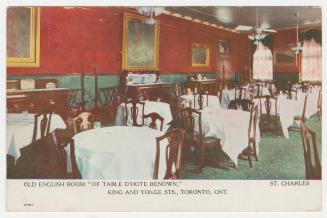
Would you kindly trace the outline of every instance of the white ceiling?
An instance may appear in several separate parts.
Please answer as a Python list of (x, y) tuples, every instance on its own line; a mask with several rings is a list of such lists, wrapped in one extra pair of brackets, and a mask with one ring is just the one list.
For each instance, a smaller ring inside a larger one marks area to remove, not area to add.
[(321, 24), (321, 8), (313, 6), (258, 6), (260, 7), (250, 6), (241, 7), (239, 6), (212, 6), (198, 7), (189, 6), (187, 7), (166, 7), (167, 11), (179, 14), (183, 16), (191, 17), (194, 19), (200, 19), (200, 20), (228, 28), (234, 29), (236, 26), (240, 25), (255, 26), (256, 22), (256, 9), (259, 8), (259, 26), (266, 28), (273, 28), (277, 29), (286, 28), (296, 28), (296, 13), (299, 12), (299, 27), (304, 26)]

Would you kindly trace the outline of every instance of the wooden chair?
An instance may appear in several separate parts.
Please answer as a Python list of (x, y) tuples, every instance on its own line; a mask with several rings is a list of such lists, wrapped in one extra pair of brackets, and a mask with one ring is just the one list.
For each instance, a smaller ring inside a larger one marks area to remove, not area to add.
[(82, 95), (83, 90), (81, 89), (71, 89), (68, 100), (68, 107), (71, 112), (72, 116), (75, 116), (80, 113), (83, 109), (84, 99), (82, 99), (83, 97), (83, 93)]
[(75, 140), (71, 139), (69, 144), (70, 148), (70, 156), (72, 168), (72, 174), (74, 178), (79, 178), (82, 176), (80, 176), (76, 160), (75, 153), (75, 146), (74, 141)]
[[(52, 137), (52, 143), (56, 146), (58, 154), (57, 153), (58, 163), (59, 168), (60, 166), (60, 171), (62, 171), (62, 175), (63, 175), (67, 176), (65, 177), (80, 178), (80, 176), (78, 172), (78, 169), (75, 157), (74, 146), (74, 141), (72, 138), (74, 134), (73, 132), (66, 129), (57, 129), (51, 133)], [(67, 158), (68, 160), (66, 149), (68, 145), (69, 147), (69, 152), (71, 168), (71, 172), (67, 172), (68, 168), (67, 164), (68, 164)]]
[[(219, 159), (221, 150), (220, 141), (221, 140), (211, 137), (206, 137), (203, 135), (202, 126), (202, 114), (201, 112), (189, 107), (188, 107), (181, 110), (183, 118), (184, 126), (186, 133), (185, 139), (186, 143), (187, 143), (194, 146), (198, 148), (200, 152), (199, 165), (198, 172), (201, 172), (202, 169), (204, 164), (205, 150), (206, 148), (215, 147), (217, 152), (217, 164), (219, 164)], [(198, 118), (198, 128), (199, 132), (196, 134), (194, 128), (195, 130), (195, 116), (199, 117)]]
[[(59, 168), (60, 169), (55, 169), (55, 174), (60, 176), (64, 178), (74, 178), (72, 179), (80, 178), (80, 176), (77, 165), (75, 156), (75, 152), (74, 141), (72, 138), (74, 134), (73, 132), (65, 129), (57, 129), (51, 133), (51, 139), (49, 143), (53, 146), (55, 146), (56, 147), (57, 155), (56, 154), (57, 160), (57, 164), (56, 164)], [(67, 167), (68, 162), (67, 159), (68, 159), (66, 150), (65, 150), (68, 146), (69, 148), (69, 154), (70, 158), (71, 170), (70, 172), (67, 172), (68, 168)]]
[[(279, 117), (277, 105), (277, 97), (273, 96), (262, 96), (260, 97), (255, 97), (254, 100), (258, 100), (259, 101), (258, 108), (260, 120), (260, 128), (261, 132), (274, 132), (277, 134), (282, 134), (282, 129), (278, 126), (279, 122)], [(267, 113), (263, 114), (263, 112), (263, 107)], [(273, 109), (274, 106), (274, 111)]]
[(300, 87), (300, 90), (301, 88), (302, 92), (307, 93), (311, 93), (312, 89), (312, 85), (309, 83), (303, 82)]
[(181, 94), (182, 96), (181, 89), (179, 83), (174, 83), (170, 85), (170, 87), (169, 102), (172, 114), (174, 119), (178, 118), (178, 99)]
[(100, 103), (101, 107), (109, 107), (113, 105), (117, 105), (123, 102), (124, 102), (125, 94), (126, 91), (124, 90), (120, 87), (108, 87), (104, 88), (100, 88), (98, 91), (98, 94), (100, 98)]
[[(50, 113), (36, 114), (34, 118), (34, 127), (32, 141), (33, 142), (37, 140), (37, 136), (38, 128), (40, 128), (40, 136), (41, 140), (43, 138), (50, 133), (50, 129), (52, 113), (51, 111)], [(39, 123), (39, 119), (42, 115), (42, 118)]]
[(245, 99), (246, 93), (246, 88), (239, 87), (235, 87), (235, 99)]
[(147, 114), (143, 116), (143, 122), (144, 124), (144, 119), (146, 119), (150, 118), (151, 120), (150, 124), (149, 122), (149, 127), (153, 129), (158, 129), (157, 125), (156, 123), (158, 119), (160, 122), (160, 129), (158, 130), (162, 131), (163, 128), (164, 118), (162, 117), (157, 113), (153, 112), (154, 113)]
[(228, 106), (228, 109), (236, 109), (234, 110), (240, 109), (244, 111), (251, 111), (251, 110), (253, 106), (254, 105), (252, 101), (247, 99), (235, 99), (231, 101), (230, 102)]
[[(140, 101), (139, 100), (135, 98), (136, 99), (132, 99), (125, 102), (125, 109), (126, 125), (127, 125), (129, 114), (129, 110), (130, 112), (130, 113), (132, 121), (132, 126), (144, 126), (144, 121), (143, 117), (144, 115), (144, 111), (145, 103)], [(138, 105), (140, 105), (142, 109), (141, 110), (142, 123), (140, 124), (137, 123), (137, 119), (139, 114), (139, 110)], [(128, 105), (131, 105), (129, 109), (128, 106)]]
[(180, 129), (173, 129), (162, 136), (156, 138), (156, 153), (154, 169), (153, 179), (158, 179), (159, 170), (160, 154), (160, 147), (163, 146), (162, 143), (164, 141), (168, 141), (168, 144), (166, 146), (165, 152), (166, 166), (166, 172), (164, 178), (165, 179), (178, 179), (179, 177), (180, 172), (182, 163), (182, 158), (184, 139), (184, 130)]
[(172, 86), (171, 95), (174, 96), (178, 97), (182, 95), (181, 89), (179, 83), (177, 82), (175, 83), (173, 83)]
[[(74, 133), (65, 129), (56, 129), (56, 130), (47, 135), (43, 138), (38, 139), (30, 144), (21, 149), (21, 157), (17, 161), (16, 167), (18, 175), (17, 174), (18, 178), (45, 179), (54, 179), (68, 178), (67, 169), (67, 157), (65, 148), (67, 147), (70, 140)], [(74, 149), (70, 147), (71, 159), (75, 161), (74, 158)]]
[[(305, 169), (306, 175), (306, 179), (311, 180), (320, 180), (321, 178), (321, 166), (318, 151), (315, 132), (309, 129), (301, 119), (300, 123), (302, 138), (304, 153)], [(312, 153), (310, 152), (313, 152), (314, 163), (313, 165), (312, 158)]]
[(258, 105), (256, 105), (250, 112), (250, 118), (248, 130), (248, 141), (247, 154), (249, 165), (251, 168), (253, 167), (252, 162), (252, 153), (254, 156), (256, 161), (258, 162), (258, 158), (256, 150), (256, 130), (258, 119)]
[(262, 94), (262, 93), (264, 85), (261, 83), (256, 83), (254, 86), (254, 96), (258, 97), (263, 95)]
[(209, 105), (208, 98), (208, 92), (203, 93), (201, 92), (198, 93), (194, 93), (193, 95), (194, 99), (193, 104), (195, 110), (196, 108), (196, 103), (198, 103), (199, 107), (198, 109), (201, 110), (203, 109), (205, 103), (207, 107)]
[(77, 117), (73, 118), (74, 133), (78, 133), (82, 131), (88, 130), (94, 128), (94, 123), (95, 119), (93, 115), (94, 114), (92, 114), (88, 112), (84, 112), (80, 114)]
[(218, 90), (217, 93), (218, 100), (220, 105), (222, 104), (222, 90)]
[(304, 99), (304, 103), (302, 111), (302, 115), (300, 116), (298, 116), (294, 117), (295, 122), (296, 121), (300, 121), (300, 120), (304, 122), (306, 121), (306, 116), (305, 118), (306, 111), (307, 99), (308, 95), (306, 95)]
[(319, 120), (321, 120), (322, 114), (322, 92), (320, 89), (319, 94), (317, 108), (317, 115)]
[(123, 89), (123, 87), (107, 87), (105, 88), (101, 88), (98, 90), (99, 102), (98, 100), (99, 106), (97, 109), (95, 113), (102, 123), (106, 125), (111, 125), (114, 123), (116, 115), (117, 110), (117, 106), (123, 102), (125, 98), (126, 94), (126, 90)]

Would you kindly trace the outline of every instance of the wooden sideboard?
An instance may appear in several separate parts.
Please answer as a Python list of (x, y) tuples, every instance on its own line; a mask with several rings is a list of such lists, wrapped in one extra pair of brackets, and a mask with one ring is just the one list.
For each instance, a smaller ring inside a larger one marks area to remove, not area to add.
[(217, 80), (213, 79), (209, 79), (205, 80), (201, 80), (187, 81), (185, 84), (185, 89), (190, 88), (193, 92), (195, 89), (196, 88), (198, 92), (204, 92), (209, 91), (207, 92), (211, 95), (217, 95), (217, 93), (219, 89), (218, 85)]
[(27, 111), (31, 113), (38, 113), (46, 111), (52, 111), (62, 116), (63, 119), (66, 119), (68, 115), (68, 100), (70, 92), (70, 89), (64, 88), (55, 88), (53, 89), (43, 89), (21, 90), (7, 90), (7, 112), (12, 113), (19, 113), (23, 111)]
[(134, 97), (138, 97), (142, 96), (144, 100), (156, 101), (159, 99), (163, 102), (169, 102), (169, 84), (167, 83), (157, 83), (153, 84), (146, 84), (128, 85), (127, 88), (127, 97), (133, 98)]

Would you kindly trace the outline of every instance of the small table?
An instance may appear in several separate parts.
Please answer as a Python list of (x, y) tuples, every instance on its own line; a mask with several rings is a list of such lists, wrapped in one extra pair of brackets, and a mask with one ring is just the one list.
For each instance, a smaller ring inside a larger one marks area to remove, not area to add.
[[(73, 137), (75, 144), (75, 154), (78, 167), (83, 179), (143, 179), (145, 180), (153, 178), (154, 167), (156, 151), (156, 138), (164, 134), (160, 131), (144, 127), (115, 126), (89, 130), (79, 133)], [(166, 165), (166, 161), (163, 155), (165, 154), (165, 147), (163, 143), (160, 149), (159, 174), (159, 178), (164, 178)]]
[[(169, 123), (173, 120), (171, 112), (170, 106), (168, 103), (152, 101), (145, 101), (144, 109), (144, 113), (147, 114), (154, 112), (158, 113), (160, 116), (164, 118), (163, 131), (165, 131), (170, 127)], [(125, 126), (126, 116), (126, 112), (125, 103), (121, 103), (123, 104), (118, 105), (117, 112), (115, 120), (115, 125), (118, 126)], [(137, 118), (137, 122), (140, 123), (142, 122), (141, 106), (137, 105), (139, 108), (139, 113)], [(131, 126), (132, 125), (132, 121), (131, 116), (129, 116), (129, 118), (127, 121), (127, 126)], [(129, 115), (130, 115), (130, 111), (129, 110)]]
[[(34, 129), (34, 120), (35, 114), (25, 113), (27, 114), (21, 113), (7, 113), (6, 120), (7, 120), (6, 133), (6, 140), (7, 154), (13, 156), (16, 162), (19, 157), (21, 156), (20, 149), (28, 145), (32, 142), (33, 133)], [(53, 131), (57, 128), (66, 128), (66, 124), (60, 116), (56, 114), (52, 114), (51, 118), (50, 127), (50, 132)], [(40, 129), (38, 129), (37, 134), (37, 139), (41, 138), (40, 137)], [(41, 120), (39, 118), (39, 123)]]

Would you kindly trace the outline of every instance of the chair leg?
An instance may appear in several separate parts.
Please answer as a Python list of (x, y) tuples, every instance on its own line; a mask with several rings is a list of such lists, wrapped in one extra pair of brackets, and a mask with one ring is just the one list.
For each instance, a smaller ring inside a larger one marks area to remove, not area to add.
[(201, 145), (200, 150), (200, 156), (199, 163), (199, 167), (197, 171), (199, 173), (201, 173), (204, 163), (204, 156), (205, 150), (203, 146), (204, 145)]
[(251, 153), (251, 149), (249, 146), (248, 151), (248, 159), (250, 168), (252, 168), (252, 162)]
[(253, 151), (256, 162), (258, 162), (258, 158), (256, 150), (256, 143), (254, 140), (253, 145)]
[(221, 150), (221, 146), (220, 144), (215, 147), (216, 151), (216, 159), (217, 163), (216, 164), (218, 168), (223, 168), (224, 166), (225, 165), (220, 162), (220, 159), (223, 154), (223, 152)]

